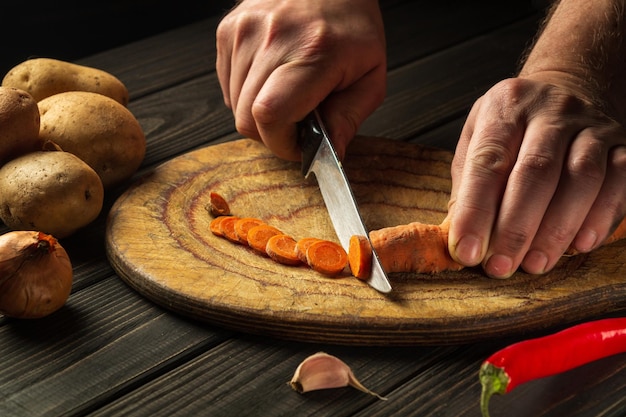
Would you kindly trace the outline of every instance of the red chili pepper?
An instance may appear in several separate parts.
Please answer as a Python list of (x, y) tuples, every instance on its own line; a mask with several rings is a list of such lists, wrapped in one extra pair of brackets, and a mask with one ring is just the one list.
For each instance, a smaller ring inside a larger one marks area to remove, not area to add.
[(509, 392), (518, 385), (533, 380), (561, 373), (596, 360), (626, 351), (626, 317), (598, 320), (576, 325), (556, 333), (515, 343), (495, 353), (484, 362), (480, 368), (479, 377), (482, 386), (481, 405), (481, 411), (484, 417), (489, 417), (488, 404), (490, 397), (494, 394), (504, 394)]

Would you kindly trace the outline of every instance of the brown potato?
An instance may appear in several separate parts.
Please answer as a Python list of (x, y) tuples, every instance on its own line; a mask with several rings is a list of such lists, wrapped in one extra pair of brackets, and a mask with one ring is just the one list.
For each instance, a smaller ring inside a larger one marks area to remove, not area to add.
[(105, 188), (112, 187), (131, 177), (140, 166), (146, 151), (146, 139), (140, 124), (128, 109), (110, 98), (96, 93), (75, 91), (57, 94), (47, 98), (38, 103), (41, 116), (40, 136), (41, 140), (54, 142), (63, 150), (75, 154), (93, 168), (100, 176)]
[(19, 88), (28, 92), (38, 102), (47, 97), (66, 91), (88, 91), (105, 95), (126, 106), (129, 100), (129, 94), (125, 85), (116, 77), (105, 71), (60, 60), (45, 58), (35, 58), (22, 62), (11, 69), (5, 76), (2, 82), (2, 86)]
[(68, 236), (94, 220), (103, 208), (104, 189), (101, 180), (94, 170), (76, 156), (68, 152), (56, 151), (38, 151), (23, 155), (10, 161), (0, 168), (0, 218), (11, 230), (37, 230), (60, 238)]
[(41, 149), (41, 142), (39, 138), (40, 116), (37, 104), (33, 98), (26, 92), (22, 90), (10, 87), (0, 87), (0, 165), (17, 156), (30, 152)]

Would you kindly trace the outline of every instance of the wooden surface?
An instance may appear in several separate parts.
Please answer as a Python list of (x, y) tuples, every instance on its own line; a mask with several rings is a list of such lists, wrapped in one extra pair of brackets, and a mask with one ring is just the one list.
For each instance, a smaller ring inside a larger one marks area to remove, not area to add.
[[(110, 210), (106, 238), (108, 259), (121, 277), (141, 294), (163, 306), (187, 316), (238, 331), (304, 341), (359, 345), (437, 345), (474, 342), (496, 337), (507, 336), (580, 320), (626, 307), (626, 255), (622, 242), (586, 255), (566, 258), (550, 273), (540, 277), (519, 272), (507, 280), (487, 279), (479, 268), (431, 275), (410, 273), (390, 275), (394, 291), (389, 295), (382, 295), (348, 273), (336, 278), (327, 278), (305, 266), (283, 266), (242, 245), (234, 244), (209, 232), (211, 217), (207, 211), (210, 191), (220, 192), (230, 203), (233, 214), (243, 217), (256, 217), (297, 238), (311, 236), (338, 241), (316, 184), (303, 179), (299, 164), (282, 161), (271, 154), (263, 145), (248, 138), (198, 149), (164, 163), (128, 189)], [(358, 137), (351, 143), (345, 165), (368, 230), (416, 221), (438, 225), (445, 216), (450, 186), (451, 152), (388, 139)]]
[[(62, 242), (73, 262), (75, 275), (72, 293), (65, 307), (45, 320), (23, 321), (0, 317), (0, 417), (61, 416), (203, 417), (261, 416), (370, 417), (480, 417), (478, 402), (480, 391), (477, 374), (481, 362), (498, 348), (522, 338), (553, 331), (564, 326), (556, 325), (523, 335), (495, 338), (477, 343), (444, 346), (370, 347), (314, 342), (294, 342), (270, 336), (236, 331), (183, 316), (155, 303), (125, 283), (108, 262), (105, 250), (105, 222), (112, 203), (131, 186), (132, 181), (107, 194), (105, 211), (95, 223)], [(534, 34), (540, 16), (527, 1), (465, 0), (434, 2), (407, 0), (381, 0), (388, 44), (388, 94), (384, 104), (365, 122), (360, 133), (453, 149), (464, 118), (473, 101), (492, 85), (515, 72), (518, 57)], [(159, 165), (189, 151), (241, 138), (235, 131), (231, 112), (224, 106), (215, 71), (215, 30), (219, 16), (78, 60), (116, 74), (130, 88), (130, 107), (147, 134), (148, 150), (139, 176), (150, 173)], [(623, 417), (626, 406), (626, 355), (622, 354), (567, 373), (520, 386), (505, 396), (492, 398), (491, 416), (524, 417)], [(297, 394), (286, 385), (299, 363), (309, 354), (322, 350), (342, 358), (366, 386), (390, 399), (384, 402), (349, 388)], [(29, 33), (46, 36), (36, 25), (29, 25)], [(586, 308), (595, 308), (602, 300), (590, 300)], [(156, 242), (152, 250), (157, 253), (162, 247)], [(559, 315), (558, 304), (552, 310)]]

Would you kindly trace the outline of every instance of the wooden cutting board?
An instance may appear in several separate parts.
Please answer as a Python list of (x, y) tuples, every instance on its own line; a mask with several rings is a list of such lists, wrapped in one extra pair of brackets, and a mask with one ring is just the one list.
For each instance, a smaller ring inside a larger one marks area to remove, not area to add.
[[(275, 159), (265, 147), (255, 141), (244, 139), (196, 150), (165, 163), (130, 187), (116, 202), (110, 211), (106, 232), (107, 256), (118, 275), (143, 296), (175, 312), (231, 329), (293, 340), (365, 345), (425, 345), (466, 343), (561, 325), (626, 308), (626, 242), (618, 242), (587, 255), (564, 258), (552, 273), (534, 277), (520, 271), (508, 280), (487, 279), (478, 268), (435, 275), (406, 273), (389, 275), (394, 292), (384, 296), (348, 274), (337, 278), (324, 277), (305, 266), (282, 266), (246, 248), (209, 233), (210, 214), (206, 210), (210, 191), (220, 192), (229, 202), (234, 215), (258, 217), (297, 238), (309, 236), (337, 240), (316, 184), (302, 179), (299, 164)], [(353, 141), (344, 164), (368, 230), (415, 221), (438, 223), (445, 217), (450, 185), (451, 152), (385, 139), (359, 137)]]

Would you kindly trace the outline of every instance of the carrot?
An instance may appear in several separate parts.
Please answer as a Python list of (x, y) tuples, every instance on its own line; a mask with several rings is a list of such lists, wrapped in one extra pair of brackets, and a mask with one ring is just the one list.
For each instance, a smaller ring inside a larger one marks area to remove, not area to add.
[(371, 245), (367, 237), (359, 235), (352, 235), (349, 242), (348, 259), (351, 272), (356, 277), (360, 279), (367, 279), (370, 274), (373, 254), (372, 253)]
[(370, 231), (371, 244), (377, 253), (382, 267), (388, 273), (401, 272), (436, 273), (447, 270), (456, 271), (462, 269), (463, 265), (456, 263), (451, 257), (448, 250), (448, 237), (449, 223), (447, 219), (439, 225), (430, 225), (417, 222)]
[(621, 239), (626, 238), (626, 217), (618, 226), (615, 230), (603, 244), (606, 245), (614, 242)]
[(297, 265), (301, 263), (295, 252), (296, 240), (291, 236), (284, 234), (279, 234), (271, 237), (267, 240), (266, 251), (267, 255), (275, 261), (282, 264), (289, 265)]
[(267, 255), (266, 249), (268, 240), (274, 235), (283, 234), (280, 230), (275, 227), (271, 226), (267, 224), (261, 224), (251, 228), (247, 234), (247, 243), (249, 247), (262, 254)]
[[(386, 272), (403, 272), (436, 273), (444, 271), (457, 271), (462, 269), (463, 265), (456, 263), (451, 257), (448, 250), (448, 240), (449, 222), (447, 218), (439, 225), (422, 224), (417, 222), (371, 231), (370, 236), (371, 242), (378, 255), (381, 265)], [(613, 233), (604, 241), (603, 246), (626, 238), (626, 219), (621, 222)], [(574, 256), (578, 253), (575, 249), (571, 248), (565, 254)]]
[(348, 255), (341, 245), (332, 241), (324, 240), (318, 240), (310, 245), (306, 251), (307, 264), (314, 270), (328, 276), (335, 276), (342, 272), (348, 263)]
[(263, 221), (257, 218), (249, 217), (244, 217), (236, 221), (234, 225), (234, 231), (236, 236), (240, 243), (244, 244), (248, 244), (247, 236), (250, 229), (254, 227), (264, 223)]
[(220, 237), (224, 237), (224, 235), (221, 229), (220, 223), (225, 219), (228, 217), (226, 216), (221, 216), (214, 218), (210, 223), (209, 227), (211, 232), (215, 235)]
[(229, 205), (222, 195), (216, 192), (210, 192), (209, 197), (209, 203), (207, 208), (210, 213), (215, 217), (222, 216), (227, 216), (231, 214), (230, 210)]
[(235, 233), (235, 227), (234, 229), (235, 224), (240, 218), (236, 216), (224, 216), (223, 220), (219, 222), (219, 227), (222, 234), (225, 238), (231, 241), (236, 243), (240, 243)]
[(307, 263), (306, 253), (311, 244), (316, 242), (320, 240), (319, 238), (311, 237), (307, 237), (298, 240), (296, 244), (296, 254), (302, 263), (308, 264)]

